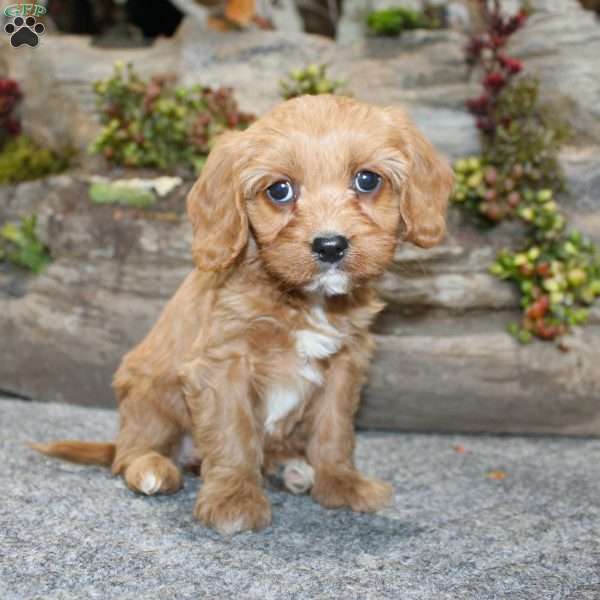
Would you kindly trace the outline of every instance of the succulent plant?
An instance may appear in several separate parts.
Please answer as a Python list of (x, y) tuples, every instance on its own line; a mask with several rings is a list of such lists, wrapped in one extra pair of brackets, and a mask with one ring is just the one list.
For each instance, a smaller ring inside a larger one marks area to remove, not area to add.
[(487, 162), (503, 170), (518, 168), (523, 171), (523, 181), (527, 186), (535, 188), (549, 187), (556, 192), (564, 189), (564, 176), (558, 158), (560, 147), (568, 137), (569, 133), (568, 127), (548, 109), (540, 105), (538, 94), (539, 81), (531, 77), (522, 77), (506, 87), (498, 97), (495, 109), (494, 118), (498, 124), (492, 137), (484, 136), (484, 154)]
[(481, 132), (483, 151), (481, 156), (463, 158), (455, 163), (456, 185), (453, 200), (470, 212), (493, 224), (509, 218), (519, 219), (527, 226), (527, 241), (520, 251), (506, 249), (499, 253), (490, 270), (493, 275), (517, 284), (520, 292), (523, 315), (521, 322), (510, 326), (510, 330), (521, 342), (529, 342), (535, 337), (548, 340), (563, 336), (572, 326), (582, 324), (587, 319), (587, 308), (600, 294), (600, 259), (596, 247), (578, 231), (567, 232), (567, 220), (557, 204), (556, 194), (564, 189), (564, 178), (558, 159), (558, 150), (569, 133), (551, 112), (541, 107), (538, 98), (538, 81), (529, 77), (514, 77), (524, 69), (520, 61), (506, 55), (504, 49), (509, 37), (524, 25), (527, 17), (523, 10), (510, 17), (502, 15), (500, 1), (484, 1), (487, 30), (473, 36), (467, 49), (467, 62), (483, 71), (481, 95), (466, 102)]
[[(528, 222), (535, 222), (541, 229), (551, 219), (554, 225), (565, 219), (555, 211), (550, 213), (556, 206), (554, 199), (554, 188), (562, 189), (562, 178), (555, 172), (544, 178), (540, 171), (529, 162), (523, 163), (508, 160), (502, 165), (492, 161), (487, 154), (460, 159), (454, 163), (456, 183), (452, 201), (461, 205), (470, 212), (491, 223), (496, 223), (506, 219), (519, 217)], [(534, 199), (548, 197), (554, 201), (543, 205), (535, 204)], [(547, 183), (554, 184), (554, 187), (539, 187)]]
[(62, 155), (40, 146), (30, 138), (21, 134), (21, 123), (15, 111), (23, 95), (18, 83), (14, 80), (0, 77), (0, 184), (13, 183), (34, 179), (64, 170), (67, 166), (72, 152), (66, 149)]
[(345, 82), (341, 80), (332, 80), (328, 78), (327, 73), (328, 66), (325, 64), (311, 64), (304, 68), (295, 69), (289, 72), (286, 79), (282, 79), (279, 83), (280, 89), (280, 94), (284, 99), (288, 99), (303, 95), (335, 94), (339, 93)]
[(439, 23), (427, 16), (422, 12), (399, 6), (371, 12), (367, 18), (367, 24), (369, 29), (374, 35), (383, 36), (398, 36), (404, 31), (418, 29), (431, 29), (439, 26)]
[(15, 110), (22, 97), (22, 94), (19, 86), (15, 80), (4, 78), (0, 78), (0, 150), (8, 140), (20, 134), (21, 128), (19, 120), (15, 115)]
[(100, 118), (104, 126), (100, 134), (90, 147), (92, 152), (102, 154), (108, 161), (131, 167), (156, 167), (165, 170), (195, 172), (200, 170), (217, 136), (227, 129), (244, 129), (254, 120), (253, 116), (239, 111), (231, 89), (227, 88), (214, 89), (198, 85), (187, 87), (177, 86), (174, 76), (154, 76), (150, 81), (143, 80), (134, 70), (132, 66), (117, 63), (112, 77), (94, 84)]
[(8, 140), (0, 152), (0, 184), (7, 183), (15, 183), (35, 179), (63, 171), (68, 165), (69, 159), (68, 154), (61, 156), (51, 150), (41, 147), (23, 134), (13, 139)]
[(571, 327), (585, 323), (588, 316), (588, 307), (600, 294), (600, 257), (595, 246), (577, 230), (537, 243), (532, 240), (531, 245), (518, 252), (507, 250), (501, 251), (490, 269), (495, 276), (514, 282), (519, 286), (521, 297), (521, 306), (524, 314), (520, 324), (511, 324), (509, 329), (521, 342), (527, 342), (535, 337), (548, 340), (554, 339), (568, 332)]
[(553, 190), (549, 188), (535, 189), (521, 185), (525, 174), (518, 171), (509, 173), (510, 180), (478, 156), (458, 160), (455, 166), (457, 181), (454, 200), (468, 206), (489, 221), (495, 222), (510, 216), (522, 220), (528, 229), (528, 241), (520, 251), (502, 250), (489, 270), (494, 276), (516, 283), (519, 288), (524, 316), (521, 323), (511, 325), (509, 330), (522, 342), (529, 342), (535, 337), (548, 340), (564, 335), (572, 326), (584, 323), (587, 317), (586, 307), (600, 295), (600, 257), (594, 244), (577, 231), (566, 233), (567, 220), (558, 207)]
[(36, 233), (37, 219), (35, 216), (24, 217), (20, 223), (7, 223), (0, 230), (0, 261), (4, 260), (35, 273), (39, 272), (50, 262), (50, 257), (47, 250), (43, 244), (38, 238)]
[(507, 16), (501, 11), (501, 3), (497, 0), (480, 0), (481, 12), (484, 19), (484, 27), (482, 31), (478, 31), (472, 35), (466, 49), (466, 60), (469, 65), (482, 71), (482, 85), (483, 89), (481, 95), (466, 102), (467, 106), (476, 118), (476, 124), (482, 133), (493, 136), (499, 123), (496, 118), (496, 106), (499, 96), (504, 89), (523, 68), (522, 63), (517, 59), (507, 55), (505, 49), (510, 37), (525, 25), (528, 15), (526, 10), (522, 9), (513, 15)]

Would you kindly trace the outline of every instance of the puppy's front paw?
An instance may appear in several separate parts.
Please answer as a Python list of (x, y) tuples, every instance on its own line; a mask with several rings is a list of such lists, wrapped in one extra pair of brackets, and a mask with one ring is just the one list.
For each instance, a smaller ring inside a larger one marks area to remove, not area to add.
[(170, 459), (155, 452), (149, 452), (149, 453), (139, 457), (132, 462), (126, 469), (124, 473), (125, 480), (129, 488), (136, 492), (148, 495), (153, 495), (159, 493), (169, 494), (177, 491), (182, 487), (183, 483), (180, 471)]
[(203, 485), (194, 509), (194, 516), (206, 525), (215, 529), (224, 535), (231, 535), (248, 530), (258, 531), (269, 525), (271, 521), (271, 509), (269, 501), (262, 489), (253, 483), (243, 482), (234, 484), (233, 488), (226, 483), (212, 484), (208, 482)]
[(392, 486), (380, 480), (365, 477), (356, 471), (349, 469), (337, 470), (317, 471), (316, 478), (312, 491), (313, 498), (326, 508), (337, 508), (347, 506), (355, 511), (364, 512), (372, 512), (388, 506), (391, 502), (392, 492)]

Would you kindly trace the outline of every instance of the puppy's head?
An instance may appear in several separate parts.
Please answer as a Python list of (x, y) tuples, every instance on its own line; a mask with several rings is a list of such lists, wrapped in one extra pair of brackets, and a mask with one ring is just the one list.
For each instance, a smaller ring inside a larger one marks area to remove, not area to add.
[(399, 237), (422, 247), (430, 247), (440, 241), (445, 231), (445, 210), (453, 182), (451, 169), (401, 110), (370, 106), (352, 99), (333, 96), (305, 96), (283, 103), (244, 132), (227, 133), (219, 139), (188, 199), (188, 211), (194, 227), (193, 255), (199, 269), (219, 270), (229, 267), (247, 244), (249, 234), (254, 236), (265, 268), (288, 287), (334, 295), (348, 292), (352, 286), (382, 273), (390, 263)]

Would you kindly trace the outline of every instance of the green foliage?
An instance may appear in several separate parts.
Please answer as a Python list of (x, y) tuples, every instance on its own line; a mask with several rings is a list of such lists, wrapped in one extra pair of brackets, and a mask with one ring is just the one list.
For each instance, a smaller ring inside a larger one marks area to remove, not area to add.
[(537, 80), (529, 77), (515, 77), (524, 69), (521, 62), (506, 55), (504, 51), (508, 38), (525, 24), (527, 15), (523, 10), (511, 17), (502, 16), (500, 2), (495, 2), (488, 12), (487, 31), (473, 35), (467, 49), (467, 62), (484, 70), (482, 95), (468, 101), (467, 106), (474, 116), (481, 135), (483, 154), (479, 157), (468, 157), (455, 162), (456, 186), (453, 199), (469, 212), (492, 224), (508, 219), (520, 219), (527, 228), (527, 237), (521, 250), (506, 249), (501, 251), (489, 269), (494, 276), (516, 283), (520, 292), (523, 315), (520, 323), (511, 324), (509, 329), (523, 344), (536, 338), (551, 340), (566, 334), (571, 327), (585, 322), (588, 315), (587, 307), (600, 295), (600, 256), (596, 247), (578, 231), (567, 231), (567, 219), (556, 204), (555, 195), (566, 187), (558, 156), (560, 146), (568, 136), (567, 128), (539, 104)]
[(470, 213), (474, 213), (491, 222), (500, 221), (510, 213), (514, 213), (521, 200), (520, 192), (516, 191), (513, 182), (515, 177), (504, 177), (500, 175), (497, 169), (488, 164), (483, 157), (472, 156), (460, 159), (454, 163), (455, 177), (455, 188), (452, 201), (462, 204)]
[(582, 324), (587, 320), (588, 314), (587, 308), (600, 294), (600, 257), (595, 246), (578, 231), (574, 231), (567, 235), (562, 234), (532, 245), (521, 252), (515, 252), (507, 250), (500, 252), (495, 262), (491, 267), (491, 272), (498, 277), (512, 281), (518, 284), (521, 294), (521, 304), (524, 314), (521, 324), (512, 324), (509, 329), (521, 342), (528, 342), (535, 336), (542, 339), (553, 339), (566, 333), (571, 326)]
[(295, 69), (288, 74), (287, 79), (283, 79), (279, 81), (281, 95), (284, 99), (288, 99), (303, 95), (335, 94), (339, 93), (345, 82), (341, 80), (330, 80), (327, 76), (327, 65), (323, 64), (312, 64), (303, 69)]
[(584, 323), (587, 318), (586, 306), (594, 302), (595, 298), (600, 295), (600, 258), (596, 247), (578, 231), (566, 232), (567, 220), (558, 208), (551, 189), (545, 189), (535, 192), (526, 192), (517, 216), (529, 226), (529, 238), (523, 252), (501, 251), (491, 269), (492, 275), (518, 283), (521, 294), (521, 305), (524, 315), (520, 325), (513, 324), (510, 329), (521, 341), (526, 342), (534, 336), (544, 339), (553, 339), (567, 333), (570, 327)]
[(22, 92), (16, 81), (0, 77), (0, 184), (14, 183), (31, 180), (62, 171), (68, 166), (69, 152), (61, 156), (51, 151), (41, 147), (28, 137), (20, 134), (21, 126), (19, 119), (15, 114), (16, 108), (22, 97)]
[(455, 163), (457, 183), (453, 199), (471, 212), (492, 223), (517, 216), (520, 207), (527, 197), (542, 189), (558, 192), (564, 189), (564, 176), (558, 160), (558, 152), (568, 133), (566, 126), (553, 120), (549, 113), (540, 109), (538, 105), (538, 81), (528, 78), (523, 78), (505, 88), (500, 95), (495, 114), (500, 125), (496, 126), (493, 136), (487, 135), (482, 137), (484, 148), (482, 156), (462, 159)]
[(523, 165), (525, 185), (536, 187), (549, 187), (556, 191), (564, 189), (564, 176), (557, 157), (560, 147), (568, 137), (569, 133), (566, 123), (560, 122), (550, 111), (539, 105), (539, 81), (530, 77), (524, 77), (507, 86), (499, 96), (495, 111), (498, 125), (492, 138), (484, 138), (485, 144), (484, 154), (488, 163), (504, 170), (509, 169), (517, 165)]
[(516, 283), (521, 295), (521, 306), (524, 313), (520, 324), (511, 324), (509, 330), (523, 343), (529, 342), (535, 337), (548, 340), (564, 335), (572, 326), (584, 323), (587, 318), (587, 308), (600, 294), (600, 258), (597, 248), (578, 231), (567, 232), (567, 219), (558, 207), (552, 188), (535, 189), (536, 178), (529, 177), (522, 171), (505, 173), (480, 157), (469, 157), (458, 161), (455, 165), (457, 181), (454, 200), (481, 214), (487, 221), (499, 221), (509, 216), (519, 219), (526, 225), (528, 232), (526, 242), (521, 251), (501, 250), (489, 271), (497, 277)]
[(529, 190), (525, 190), (523, 194), (523, 201), (518, 210), (518, 215), (523, 221), (529, 225), (530, 231), (530, 238), (533, 243), (539, 243), (552, 242), (557, 240), (563, 236), (567, 221), (565, 217), (559, 210), (551, 189), (543, 189), (536, 192)]
[(21, 182), (38, 178), (63, 171), (68, 165), (68, 158), (59, 156), (55, 153), (39, 146), (28, 137), (23, 135), (8, 140), (0, 152), (0, 184)]
[(98, 204), (119, 204), (141, 208), (152, 206), (156, 201), (155, 195), (149, 190), (142, 189), (105, 182), (95, 182), (90, 185), (89, 192), (92, 202)]
[(35, 273), (39, 273), (50, 261), (50, 257), (45, 247), (38, 238), (36, 231), (37, 220), (35, 216), (25, 217), (19, 224), (6, 223), (0, 230), (0, 261), (5, 260)]
[[(521, 251), (501, 250), (489, 271), (497, 277), (517, 283), (521, 296), (521, 304), (524, 314), (520, 324), (512, 324), (509, 329), (521, 342), (526, 343), (536, 337), (547, 340), (554, 339), (568, 332), (570, 327), (584, 323), (588, 313), (586, 307), (600, 295), (600, 258), (597, 248), (578, 231), (566, 232), (567, 220), (559, 209), (552, 188), (533, 189), (537, 179), (529, 177), (524, 173), (509, 173), (508, 178), (503, 176), (498, 168), (489, 164), (479, 157), (470, 157), (456, 162), (457, 184), (454, 200), (482, 213), (489, 221), (500, 221), (509, 214), (521, 220), (528, 228), (527, 241)], [(511, 182), (509, 190), (505, 184)]]
[(421, 12), (403, 7), (394, 7), (372, 12), (367, 16), (367, 24), (372, 33), (378, 36), (398, 36), (404, 31), (418, 29), (430, 29), (438, 27), (440, 25)]
[(91, 147), (92, 152), (101, 154), (108, 160), (118, 164), (134, 167), (154, 167), (170, 170), (199, 171), (217, 136), (227, 129), (244, 129), (252, 122), (253, 116), (240, 112), (230, 89), (220, 88), (216, 90), (198, 85), (190, 87), (177, 86), (173, 78), (168, 76), (155, 76), (148, 83), (135, 73), (132, 66), (117, 63), (112, 77), (94, 84), (100, 118), (104, 128)]
[(538, 85), (535, 80), (524, 78), (505, 86), (494, 109), (495, 129), (482, 137), (484, 151), (482, 156), (465, 158), (455, 162), (456, 186), (453, 198), (471, 213), (478, 215), (488, 222), (495, 223), (508, 218), (519, 218), (528, 228), (527, 242), (521, 251), (502, 250), (490, 270), (495, 276), (516, 283), (519, 288), (523, 313), (521, 323), (511, 325), (509, 329), (521, 342), (529, 342), (535, 337), (547, 340), (554, 339), (567, 333), (570, 327), (584, 323), (587, 317), (587, 307), (600, 295), (600, 259), (596, 247), (578, 232), (566, 232), (567, 220), (558, 207), (554, 194), (564, 189), (564, 178), (558, 159), (558, 150), (569, 132), (559, 123), (553, 122), (550, 114), (538, 106)]

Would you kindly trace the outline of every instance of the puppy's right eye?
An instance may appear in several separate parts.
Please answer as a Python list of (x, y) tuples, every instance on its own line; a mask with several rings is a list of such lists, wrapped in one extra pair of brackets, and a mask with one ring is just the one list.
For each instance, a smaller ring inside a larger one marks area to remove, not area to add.
[(277, 204), (286, 204), (294, 200), (295, 194), (292, 184), (288, 181), (278, 181), (267, 188), (266, 192), (268, 197)]

